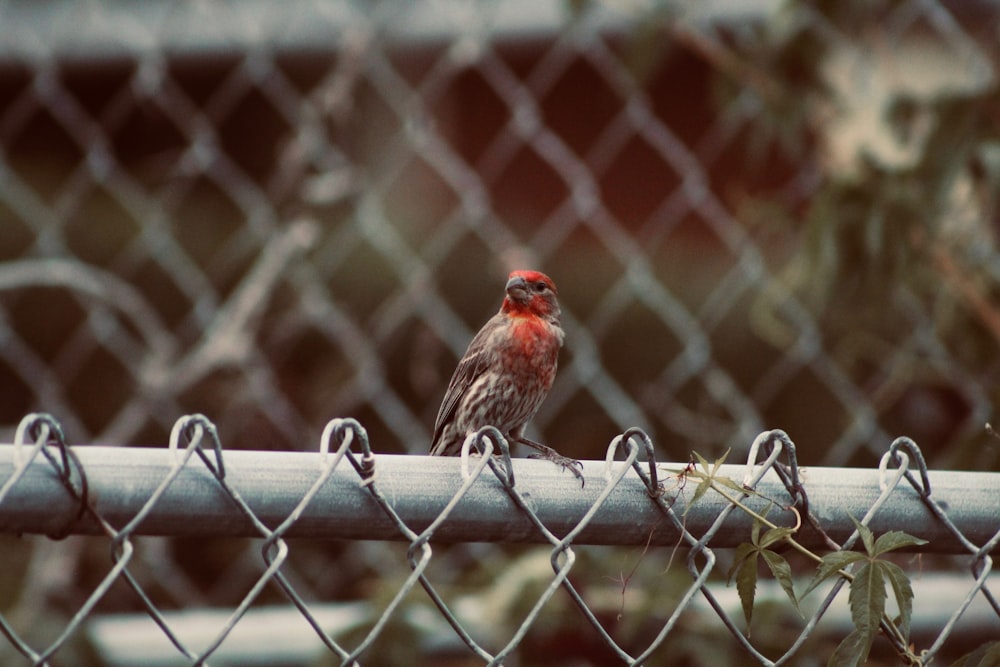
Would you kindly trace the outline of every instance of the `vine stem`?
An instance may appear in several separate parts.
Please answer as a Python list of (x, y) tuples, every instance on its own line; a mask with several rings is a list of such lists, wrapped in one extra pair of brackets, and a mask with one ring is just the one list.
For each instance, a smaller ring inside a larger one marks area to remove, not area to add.
[[(729, 502), (738, 507), (752, 517), (771, 529), (782, 528), (743, 503), (741, 499), (731, 496), (713, 480), (711, 484), (712, 488)], [(822, 558), (789, 536), (785, 536), (784, 540), (793, 548), (817, 563), (822, 563)], [(796, 524), (793, 529), (797, 532), (801, 525), (801, 515), (794, 507), (783, 508), (794, 513), (796, 517)], [(854, 577), (849, 573), (843, 570), (837, 572), (852, 582)]]
[[(766, 526), (771, 529), (782, 528), (743, 503), (742, 499), (729, 495), (723, 487), (718, 485), (713, 478), (710, 483), (712, 489), (718, 493), (729, 502)], [(887, 613), (882, 612), (883, 630), (892, 636), (892, 640), (899, 646), (904, 647), (905, 657), (912, 665), (921, 665), (922, 662), (919, 657), (912, 654), (907, 646), (902, 634)], [(794, 549), (817, 563), (822, 563), (822, 558), (804, 546), (789, 535), (781, 538)], [(793, 507), (782, 507), (782, 509), (793, 512), (796, 518), (796, 523), (792, 530), (797, 532), (801, 526), (802, 522), (800, 513)], [(837, 574), (853, 584), (854, 578), (853, 574), (842, 569), (838, 569)]]

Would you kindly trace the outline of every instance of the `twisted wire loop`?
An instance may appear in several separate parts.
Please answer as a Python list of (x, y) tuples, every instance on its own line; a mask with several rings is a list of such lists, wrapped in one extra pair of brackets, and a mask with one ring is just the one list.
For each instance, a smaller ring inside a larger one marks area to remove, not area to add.
[[(466, 646), (481, 659), (488, 661), (493, 660), (493, 656), (475, 641), (425, 575), (424, 571), (432, 555), (432, 551), (429, 542), (434, 532), (447, 518), (471, 488), (479, 479), (488, 464), (491, 468), (496, 465), (492, 455), (494, 442), (507, 448), (502, 450), (505, 461), (506, 480), (513, 484), (513, 474), (507, 442), (495, 427), (486, 427), (466, 438), (462, 450), (462, 473), (463, 483), (439, 513), (433, 522), (411, 541), (407, 554), (407, 559), (412, 570), (417, 573), (419, 582), (441, 614)], [(468, 470), (470, 447), (475, 447), (479, 455), (479, 460), (473, 469)], [(494, 474), (504, 475), (493, 467)], [(419, 549), (421, 558), (417, 561), (416, 554)]]
[[(32, 413), (22, 419), (15, 432), (14, 457), (17, 467), (14, 473), (0, 489), (0, 504), (7, 492), (18, 480), (37, 455), (41, 453), (56, 473), (58, 479), (76, 505), (76, 511), (68, 517), (62, 529), (50, 532), (49, 537), (53, 539), (62, 539), (71, 533), (75, 524), (82, 519), (88, 508), (89, 487), (85, 473), (78, 459), (68, 446), (61, 426), (52, 415), (42, 413)], [(22, 460), (25, 440), (35, 440), (30, 449), (27, 460)], [(53, 447), (57, 453), (52, 452)]]
[[(446, 519), (477, 480), (491, 459), (492, 447), (487, 443), (482, 443), (482, 456), (471, 472), (465, 469), (469, 442), (468, 438), (463, 446), (463, 483), (454, 495), (438, 513), (433, 522), (420, 533), (415, 532), (402, 519), (375, 483), (367, 484), (366, 488), (382, 511), (386, 514), (406, 541), (410, 543), (407, 553), (407, 560), (412, 572), (400, 587), (397, 593), (383, 611), (380, 618), (362, 641), (346, 658), (344, 664), (355, 664), (359, 656), (373, 643), (384, 628), (393, 612), (397, 609), (405, 596), (419, 583), (424, 589), (440, 612), (466, 645), (477, 655), (484, 660), (490, 659), (490, 655), (464, 629), (458, 619), (424, 574), (433, 554), (429, 542), (434, 532)], [(367, 435), (363, 439), (367, 444)]]
[[(374, 479), (374, 460), (368, 442), (367, 433), (357, 421), (352, 419), (332, 419), (324, 428), (320, 442), (319, 475), (289, 515), (272, 533), (265, 541), (261, 549), (262, 556), (268, 565), (268, 571), (273, 571), (273, 579), (328, 649), (342, 658), (346, 658), (349, 654), (323, 628), (310, 609), (279, 568), (287, 553), (287, 547), (282, 537), (301, 516), (320, 490), (328, 481), (337, 467), (344, 458), (349, 458), (354, 465), (356, 459), (350, 449), (356, 439), (362, 444), (362, 458), (360, 464), (354, 466), (365, 484)], [(332, 457), (329, 455), (331, 443), (335, 438), (339, 443)]]
[[(898, 456), (893, 450), (881, 459), (879, 482), (880, 493), (878, 497), (858, 523), (867, 526), (896, 490), (903, 476), (907, 474), (909, 460), (904, 456)], [(788, 660), (801, 647), (846, 583), (846, 579), (838, 578), (792, 645), (777, 664)], [(898, 636), (883, 618), (880, 622), (883, 636), (891, 643), (898, 654), (903, 655), (907, 650), (904, 639)], [(855, 529), (845, 542), (836, 548), (840, 550), (850, 549), (860, 537), (859, 529)], [(884, 465), (890, 460), (895, 461), (899, 467), (890, 473)], [(850, 572), (853, 566), (845, 569)]]
[[(660, 482), (653, 441), (643, 429), (634, 426), (613, 439), (606, 452), (605, 468), (606, 490), (617, 486), (630, 467), (645, 487), (647, 496), (656, 509), (670, 522), (689, 546), (694, 547), (698, 542), (674, 511), (673, 506), (682, 491), (679, 487), (674, 498), (669, 498), (664, 485)], [(643, 663), (663, 644), (694, 596), (706, 582), (715, 564), (715, 558), (710, 549), (704, 548), (699, 552), (706, 557), (706, 563), (700, 570), (695, 566), (692, 571), (693, 581), (681, 596), (669, 617), (665, 620), (658, 633), (642, 652), (633, 657), (610, 636), (575, 590), (570, 589), (573, 601), (598, 633), (606, 645), (628, 664), (638, 665)], [(623, 449), (626, 459), (616, 473), (613, 469), (612, 461)], [(645, 458), (645, 468), (639, 458), (640, 444)]]
[(975, 581), (960, 604), (942, 627), (937, 637), (930, 647), (924, 651), (922, 657), (929, 662), (941, 649), (977, 595), (981, 595), (999, 617), (1000, 606), (996, 597), (986, 586), (987, 578), (992, 570), (993, 561), (990, 554), (1000, 542), (1000, 528), (980, 547), (965, 536), (948, 516), (944, 508), (933, 498), (928, 467), (919, 446), (909, 437), (899, 437), (894, 440), (880, 463), (880, 469), (889, 462), (914, 461), (917, 468), (918, 477), (912, 474), (906, 466), (900, 465), (902, 475), (916, 492), (926, 508), (972, 556), (970, 569)]
[[(230, 486), (227, 480), (221, 441), (214, 425), (202, 414), (182, 418), (176, 423), (171, 434), (170, 449), (175, 455), (175, 466), (171, 473), (157, 491), (162, 492), (172, 483), (180, 469), (188, 462), (192, 453), (196, 453), (214, 477), (216, 482), (229, 498), (252, 523), (256, 532), (268, 541), (273, 539), (279, 554), (271, 562), (207, 646), (195, 656), (194, 665), (202, 665), (216, 651), (239, 621), (267, 583), (272, 579), (287, 555), (287, 545), (262, 523), (234, 488)], [(179, 461), (176, 457), (181, 438), (188, 440), (184, 456)], [(207, 455), (206, 445), (210, 447), (214, 460)]]
[[(714, 568), (716, 560), (713, 551), (699, 542), (698, 538), (688, 531), (683, 519), (676, 514), (674, 506), (684, 487), (679, 485), (674, 496), (670, 498), (664, 484), (660, 482), (652, 439), (642, 428), (634, 427), (613, 439), (606, 453), (606, 477), (610, 481), (611, 461), (622, 448), (626, 448), (627, 462), (645, 487), (647, 498), (680, 535), (680, 540), (691, 549), (687, 561), (688, 568), (693, 580), (680, 597), (674, 609), (651, 642), (635, 657), (627, 657), (628, 664), (642, 665), (663, 643), (675, 627), (696, 594), (702, 590)], [(601, 628), (600, 633), (605, 642), (612, 646), (624, 658), (624, 653)], [(643, 467), (637, 456), (639, 449), (636, 441), (641, 444), (647, 466)], [(696, 561), (698, 555), (705, 557), (705, 563), (699, 568)], [(582, 608), (586, 616), (591, 617), (589, 609)]]
[[(37, 413), (32, 413), (23, 418), (16, 429), (13, 454), (14, 468), (11, 475), (0, 488), (0, 503), (1, 505), (12, 488), (23, 476), (38, 454), (47, 444), (54, 425), (59, 426), (51, 416)], [(10, 625), (1, 613), (0, 616), (0, 630), (17, 650), (35, 665), (48, 664), (45, 659), (33, 650)], [(25, 443), (30, 437), (29, 432), (36, 432), (34, 443), (25, 454)], [(61, 433), (61, 429), (55, 429), (57, 433)]]
[[(600, 639), (620, 658), (626, 661), (634, 661), (629, 655), (610, 635), (593, 613), (580, 594), (568, 579), (569, 571), (575, 561), (576, 557), (571, 547), (573, 541), (590, 522), (629, 471), (637, 462), (638, 450), (629, 434), (628, 439), (623, 436), (609, 447), (609, 451), (620, 448), (620, 442), (626, 442), (628, 447), (624, 464), (614, 471), (609, 459), (605, 472), (605, 484), (585, 514), (571, 530), (560, 540), (555, 541), (550, 558), (551, 565), (557, 576), (549, 590), (554, 590), (556, 585), (561, 586), (584, 617), (597, 632)], [(655, 462), (650, 448), (647, 452), (651, 468), (655, 471)], [(546, 531), (547, 540), (551, 535)]]
[(492, 657), (488, 664), (497, 665), (514, 652), (540, 614), (544, 607), (560, 588), (566, 590), (577, 607), (584, 612), (584, 616), (598, 632), (602, 640), (617, 654), (624, 659), (629, 659), (628, 655), (615, 643), (590, 611), (580, 595), (569, 581), (568, 576), (576, 561), (576, 554), (572, 547), (573, 540), (590, 522), (633, 463), (638, 451), (633, 446), (626, 462), (607, 482), (583, 517), (560, 539), (545, 526), (532, 509), (530, 503), (514, 484), (512, 467), (509, 463), (509, 448), (502, 435), (495, 429), (489, 427), (479, 432), (497, 439), (505, 461), (503, 469), (491, 462), (491, 470), (501, 483), (517, 510), (525, 515), (537, 531), (553, 548), (550, 554), (550, 562), (555, 576), (526, 615), (517, 630), (505, 646)]
[(832, 550), (839, 550), (840, 546), (828, 534), (812, 511), (808, 493), (802, 481), (795, 444), (784, 430), (775, 429), (758, 436), (754, 443), (764, 447), (764, 457), (769, 457), (776, 447), (780, 447), (786, 458), (786, 462), (776, 460), (771, 468), (781, 481), (792, 502), (790, 507), (797, 507), (799, 514), (810, 527), (814, 531), (819, 535), (827, 547)]
[[(839, 577), (834, 583), (793, 643), (779, 659), (772, 663), (761, 655), (758, 659), (764, 664), (780, 665), (789, 660), (796, 654), (811, 634), (848, 580)], [(866, 527), (878, 510), (882, 507), (892, 494), (906, 470), (905, 461), (903, 466), (891, 475), (882, 474), (879, 483), (881, 492), (878, 498), (859, 522)], [(884, 635), (901, 655), (907, 648), (884, 620), (880, 624)], [(860, 537), (859, 529), (855, 529), (842, 545), (834, 545), (836, 550), (846, 550), (851, 548)], [(851, 566), (845, 570), (850, 572)]]
[[(86, 475), (78, 459), (68, 446), (61, 426), (50, 414), (34, 413), (28, 415), (20, 422), (15, 434), (14, 451), (15, 471), (0, 490), (0, 504), (12, 487), (24, 474), (41, 453), (54, 471), (61, 485), (75, 502), (77, 507), (62, 531), (57, 531), (56, 539), (64, 538), (85, 513), (90, 513), (97, 519), (105, 535), (113, 538), (116, 534), (113, 528), (93, 512), (90, 506)], [(87, 598), (59, 635), (42, 652), (35, 652), (15, 631), (0, 614), (0, 631), (9, 638), (16, 650), (29, 659), (33, 665), (49, 665), (49, 659), (60, 650), (90, 615), (97, 604), (121, 573), (131, 554), (130, 547), (125, 557), (115, 564)], [(25, 441), (33, 437), (35, 441), (26, 458), (22, 457)], [(76, 469), (79, 484), (73, 482)], [(58, 451), (54, 455), (50, 450), (50, 446)]]
[[(737, 505), (730, 503), (719, 514), (713, 523), (700, 538), (694, 538), (687, 560), (688, 569), (697, 584), (698, 589), (728, 630), (745, 651), (762, 664), (770, 664), (769, 660), (752, 645), (749, 640), (741, 631), (706, 583), (707, 578), (716, 564), (716, 555), (707, 545), (721, 528), (730, 514), (737, 509)], [(782, 439), (772, 437), (772, 432), (766, 432), (758, 435), (750, 446), (748, 455), (746, 472), (742, 481), (744, 489), (740, 500), (746, 499), (757, 484), (772, 467), (784, 449)], [(764, 454), (763, 462), (757, 463), (758, 452), (765, 443), (771, 443)], [(704, 565), (699, 569), (697, 561), (700, 556), (705, 559)]]

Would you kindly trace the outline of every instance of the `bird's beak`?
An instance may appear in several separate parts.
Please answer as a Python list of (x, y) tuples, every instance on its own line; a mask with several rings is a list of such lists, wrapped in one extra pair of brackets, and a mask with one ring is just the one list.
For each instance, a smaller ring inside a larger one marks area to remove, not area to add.
[(505, 290), (509, 297), (516, 300), (524, 300), (528, 293), (527, 281), (523, 277), (515, 276), (508, 280), (505, 287)]

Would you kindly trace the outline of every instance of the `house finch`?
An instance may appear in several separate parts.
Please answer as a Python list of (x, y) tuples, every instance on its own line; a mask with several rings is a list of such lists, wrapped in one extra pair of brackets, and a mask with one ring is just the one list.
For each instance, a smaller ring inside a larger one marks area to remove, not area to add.
[(494, 426), (511, 442), (520, 442), (536, 449), (540, 456), (569, 469), (582, 480), (578, 462), (560, 455), (552, 449), (522, 436), (525, 426), (533, 417), (551, 388), (556, 373), (558, 353), (564, 339), (555, 285), (549, 277), (537, 271), (520, 270), (510, 273), (505, 289), (506, 293), (499, 312), (490, 319), (474, 337), (452, 376), (436, 419), (430, 455), (459, 455), (465, 436), (485, 426)]

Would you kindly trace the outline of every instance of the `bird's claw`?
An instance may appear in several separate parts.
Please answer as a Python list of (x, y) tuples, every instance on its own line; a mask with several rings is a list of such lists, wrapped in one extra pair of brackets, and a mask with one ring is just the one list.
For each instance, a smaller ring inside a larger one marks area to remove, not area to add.
[(582, 473), (583, 465), (580, 461), (559, 454), (553, 451), (541, 452), (529, 454), (528, 458), (542, 459), (550, 461), (565, 470), (569, 470), (575, 477), (581, 481), (581, 488), (585, 487), (585, 479)]
[(582, 473), (583, 466), (580, 461), (562, 455), (550, 447), (524, 437), (515, 438), (515, 441), (528, 446), (535, 450), (535, 453), (529, 454), (529, 458), (537, 458), (549, 460), (562, 468), (570, 471), (575, 477), (581, 481), (581, 489), (585, 484), (585, 479)]

